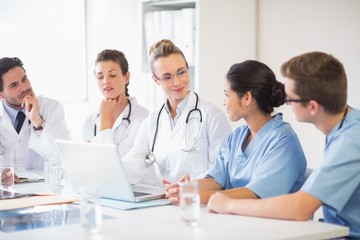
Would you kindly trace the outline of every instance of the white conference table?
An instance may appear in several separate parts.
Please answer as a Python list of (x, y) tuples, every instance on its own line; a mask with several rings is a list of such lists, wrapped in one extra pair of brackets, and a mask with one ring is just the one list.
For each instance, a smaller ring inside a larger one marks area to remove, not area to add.
[[(49, 239), (53, 240), (74, 239), (106, 240), (111, 239), (145, 239), (145, 237), (149, 237), (153, 239), (205, 239), (207, 240), (218, 239), (326, 239), (342, 237), (349, 235), (349, 229), (345, 227), (313, 221), (305, 221), (301, 222), (269, 219), (232, 215), (227, 215), (208, 213), (205, 207), (201, 207), (201, 216), (199, 222), (196, 226), (188, 226), (184, 225), (180, 218), (180, 210), (178, 206), (172, 205), (167, 205), (126, 211), (103, 207), (103, 215), (111, 216), (111, 219), (104, 220), (99, 234), (90, 234), (85, 232), (79, 223), (50, 227), (6, 233), (0, 231), (0, 239), (10, 239), (14, 240), (21, 239)], [(44, 190), (45, 183), (33, 183), (29, 184), (24, 184), (15, 187), (23, 191), (31, 189), (34, 191)]]

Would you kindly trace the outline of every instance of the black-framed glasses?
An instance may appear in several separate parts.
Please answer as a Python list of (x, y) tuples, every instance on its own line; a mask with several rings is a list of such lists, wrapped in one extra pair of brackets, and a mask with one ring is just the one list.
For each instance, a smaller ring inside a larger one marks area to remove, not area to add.
[(179, 69), (176, 74), (168, 74), (170, 73), (165, 74), (161, 77), (157, 77), (155, 74), (153, 75), (155, 78), (164, 82), (168, 82), (173, 80), (176, 75), (177, 78), (181, 78), (185, 76), (188, 71), (188, 69), (182, 68), (183, 69)]
[(285, 98), (285, 102), (288, 106), (289, 105), (293, 102), (300, 103), (305, 103), (311, 101), (311, 99), (305, 98), (295, 99), (291, 99), (287, 98), (286, 100)]

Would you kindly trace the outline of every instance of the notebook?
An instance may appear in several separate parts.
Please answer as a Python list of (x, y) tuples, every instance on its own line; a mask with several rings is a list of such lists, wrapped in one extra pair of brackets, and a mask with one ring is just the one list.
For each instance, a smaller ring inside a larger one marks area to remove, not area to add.
[(115, 145), (95, 143), (70, 141), (71, 140), (54, 140), (60, 157), (64, 165), (69, 181), (74, 192), (80, 194), (81, 193), (92, 195), (96, 194), (103, 198), (132, 202), (141, 202), (149, 200), (164, 198), (164, 190), (156, 187), (146, 186), (132, 186), (129, 181), (121, 159)]

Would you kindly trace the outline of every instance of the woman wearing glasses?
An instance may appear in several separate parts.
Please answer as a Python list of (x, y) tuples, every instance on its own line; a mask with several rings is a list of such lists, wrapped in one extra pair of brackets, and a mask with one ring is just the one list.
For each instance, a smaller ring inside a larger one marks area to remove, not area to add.
[[(229, 137), (219, 153), (213, 166), (206, 174), (205, 178), (199, 180), (201, 203), (206, 204), (213, 193), (220, 191), (229, 196), (236, 198), (265, 198), (296, 191), (302, 186), (307, 163), (302, 148), (296, 134), (288, 123), (284, 122), (281, 112), (271, 116), (273, 109), (285, 103), (285, 94), (284, 85), (276, 80), (274, 74), (270, 68), (264, 64), (256, 61), (246, 61), (232, 66), (226, 75), (225, 96), (224, 104), (231, 121), (245, 120), (247, 124), (236, 129)], [(166, 196), (174, 203), (178, 203), (178, 183), (165, 182), (166, 186)], [(191, 177), (185, 176), (179, 181), (189, 181)]]
[(135, 97), (129, 97), (128, 88), (130, 80), (130, 74), (127, 60), (122, 51), (106, 49), (98, 53), (95, 63), (95, 68), (94, 72), (98, 87), (103, 97), (99, 109), (86, 119), (83, 128), (83, 136), (84, 140), (94, 142), (115, 144), (119, 149), (120, 154), (123, 156), (130, 150), (133, 145), (137, 130), (142, 122), (148, 115), (148, 110), (138, 104)]
[(212, 165), (221, 146), (231, 132), (231, 128), (224, 112), (220, 109), (203, 100), (194, 92), (189, 89), (190, 81), (187, 62), (182, 51), (169, 40), (161, 40), (153, 45), (150, 49), (150, 67), (152, 71), (154, 82), (163, 89), (167, 97), (165, 103), (149, 116), (141, 126), (136, 137), (134, 146), (124, 160), (132, 183), (139, 182), (163, 187), (162, 180), (167, 178), (171, 181), (177, 180), (185, 174), (189, 174), (193, 179), (201, 176)]

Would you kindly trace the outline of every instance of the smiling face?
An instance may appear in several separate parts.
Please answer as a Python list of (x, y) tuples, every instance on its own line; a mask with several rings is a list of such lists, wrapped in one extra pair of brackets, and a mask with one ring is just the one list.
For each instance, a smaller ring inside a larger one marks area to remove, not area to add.
[(128, 72), (124, 75), (118, 63), (111, 61), (101, 61), (96, 64), (95, 69), (95, 76), (98, 81), (98, 86), (100, 91), (105, 99), (114, 99), (120, 96), (126, 97), (125, 92), (126, 84), (128, 84), (129, 80), (130, 73)]
[(226, 81), (224, 92), (225, 96), (224, 103), (225, 108), (229, 118), (232, 121), (237, 121), (243, 118), (246, 114), (246, 102), (244, 98), (244, 96), (240, 97), (239, 97), (237, 93), (230, 88), (230, 85), (228, 81)]
[(185, 60), (181, 54), (172, 54), (166, 57), (161, 57), (156, 60), (153, 65), (153, 72), (154, 76), (153, 78), (156, 83), (161, 86), (171, 102), (177, 104), (183, 100), (186, 96), (189, 90), (189, 86), (190, 80), (188, 71)]
[(29, 80), (23, 68), (18, 66), (11, 69), (3, 75), (3, 90), (0, 94), (1, 98), (11, 107), (18, 110), (22, 109), (21, 104), (23, 100), (26, 95), (31, 95), (32, 91), (31, 85)]

